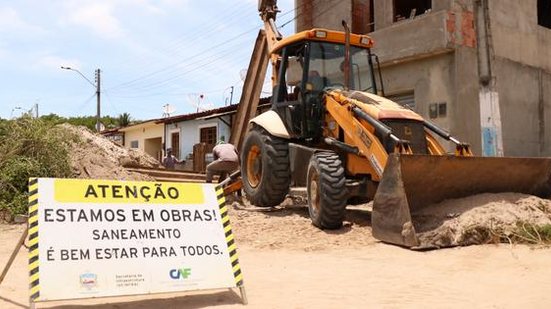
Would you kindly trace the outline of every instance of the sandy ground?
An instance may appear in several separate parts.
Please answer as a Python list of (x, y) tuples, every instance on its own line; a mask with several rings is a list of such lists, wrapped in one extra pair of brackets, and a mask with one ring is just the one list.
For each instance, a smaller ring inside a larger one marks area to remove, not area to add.
[[(421, 308), (549, 308), (551, 304), (549, 285), (551, 274), (551, 249), (524, 246), (494, 245), (475, 246), (419, 252), (377, 242), (371, 235), (368, 215), (361, 209), (348, 211), (346, 227), (338, 231), (330, 232), (321, 231), (311, 226), (304, 207), (292, 207), (269, 212), (232, 209), (230, 213), (235, 234), (249, 302), (248, 308)], [(37, 308), (207, 308), (243, 308), (239, 294), (230, 290), (209, 291), (63, 302), (39, 303)], [(24, 308), (28, 305), (26, 248), (22, 248), (6, 279), (0, 286), (0, 308)], [(25, 225), (0, 225), (0, 268), (4, 265)]]

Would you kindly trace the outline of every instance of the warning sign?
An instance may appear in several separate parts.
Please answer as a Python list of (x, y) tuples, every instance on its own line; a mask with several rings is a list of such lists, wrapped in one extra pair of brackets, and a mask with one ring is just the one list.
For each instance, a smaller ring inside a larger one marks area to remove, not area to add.
[(242, 286), (242, 277), (222, 191), (209, 184), (193, 184), (65, 179), (34, 179), (30, 181), (29, 222), (31, 300), (38, 301), (128, 295)]

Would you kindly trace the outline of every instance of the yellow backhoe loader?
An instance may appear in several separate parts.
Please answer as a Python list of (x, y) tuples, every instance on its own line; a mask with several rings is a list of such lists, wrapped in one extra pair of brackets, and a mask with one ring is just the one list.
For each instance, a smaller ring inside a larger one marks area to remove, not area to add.
[[(323, 229), (341, 228), (347, 205), (373, 200), (372, 221), (373, 235), (383, 241), (409, 247), (419, 246), (416, 230), (415, 214), (440, 201), (486, 192), (518, 192), (545, 197), (551, 196), (551, 160), (532, 158), (502, 158), (474, 157), (468, 145), (460, 141), (412, 111), (381, 96), (382, 80), (377, 71), (371, 49), (374, 43), (370, 36), (351, 34), (343, 21), (344, 32), (322, 29), (313, 29), (282, 38), (275, 27), (276, 1), (260, 0), (259, 10), (264, 21), (273, 74), (272, 109), (250, 120), (248, 129), (241, 146), (241, 173), (243, 189), (252, 204), (263, 207), (280, 205), (293, 187), (306, 187), (309, 213), (313, 224)], [(455, 145), (455, 151), (448, 154), (439, 140), (444, 140)], [(256, 82), (265, 76), (256, 76)]]

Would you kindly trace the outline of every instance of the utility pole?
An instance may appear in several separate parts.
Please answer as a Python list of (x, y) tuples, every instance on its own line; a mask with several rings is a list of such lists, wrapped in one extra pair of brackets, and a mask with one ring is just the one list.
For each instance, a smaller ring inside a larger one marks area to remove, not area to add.
[(101, 126), (100, 118), (101, 114), (100, 115), (101, 97), (101, 76), (100, 78), (101, 71), (98, 67), (95, 72), (95, 83), (91, 82), (88, 78), (77, 69), (74, 69), (70, 67), (61, 66), (61, 69), (74, 71), (78, 73), (82, 77), (90, 84), (94, 87), (96, 88), (97, 106), (96, 124), (96, 128), (97, 132), (100, 132)]
[(97, 107), (97, 116), (96, 114), (97, 119), (96, 124), (96, 128), (97, 132), (101, 132), (101, 121), (100, 123), (101, 117), (100, 107), (101, 105), (101, 70), (98, 68), (96, 71), (96, 87)]
[(230, 97), (230, 103), (229, 103), (231, 106), (232, 102), (233, 94), (234, 90), (234, 86), (229, 87), (231, 88)]

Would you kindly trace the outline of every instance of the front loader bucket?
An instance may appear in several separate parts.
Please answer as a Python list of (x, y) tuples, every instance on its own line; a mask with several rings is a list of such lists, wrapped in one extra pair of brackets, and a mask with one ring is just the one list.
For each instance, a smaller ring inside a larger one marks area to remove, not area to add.
[(415, 229), (414, 214), (430, 205), (447, 199), (460, 198), (481, 193), (515, 192), (533, 195), (548, 199), (551, 195), (551, 159), (545, 158), (519, 158), (471, 157), (408, 155), (391, 154), (389, 158), (381, 181), (374, 198), (372, 218), (373, 237), (383, 241), (408, 247), (416, 247), (420, 245)]

